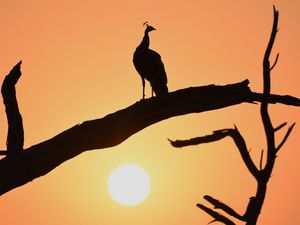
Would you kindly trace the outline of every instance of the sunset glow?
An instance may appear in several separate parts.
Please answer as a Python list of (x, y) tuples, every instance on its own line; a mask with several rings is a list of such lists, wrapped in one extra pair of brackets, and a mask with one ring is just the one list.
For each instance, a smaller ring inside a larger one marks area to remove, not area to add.
[[(278, 52), (280, 56), (276, 66), (271, 73), (271, 94), (290, 95), (300, 98), (300, 1), (294, 0), (211, 1), (199, 0), (154, 0), (150, 1), (132, 0), (65, 0), (61, 1), (49, 0), (1, 0), (0, 5), (0, 84), (13, 66), (22, 60), (22, 75), (16, 87), (19, 108), (23, 118), (25, 149), (49, 139), (69, 128), (88, 120), (100, 118), (125, 108), (141, 100), (142, 96), (142, 84), (141, 79), (132, 62), (134, 52), (143, 39), (146, 21), (157, 30), (149, 34), (151, 48), (160, 54), (168, 77), (168, 88), (170, 92), (185, 88), (212, 84), (223, 85), (249, 80), (249, 87), (254, 92), (262, 93), (262, 60), (270, 35), (273, 19), (273, 3), (279, 11), (279, 30), (270, 59), (272, 65)], [(216, 142), (178, 149), (173, 148), (167, 140), (185, 139), (210, 134), (216, 130), (237, 127), (246, 141), (254, 162), (259, 167), (262, 148), (266, 151), (266, 139), (260, 115), (260, 104), (243, 103), (232, 107), (175, 117), (154, 124), (140, 131), (115, 147), (87, 151), (61, 164), (51, 172), (0, 196), (0, 224), (19, 225), (141, 225), (202, 225), (214, 220), (196, 206), (197, 202), (211, 206), (203, 199), (203, 195), (210, 195), (229, 205), (242, 215), (250, 199), (256, 193), (256, 182), (247, 169), (232, 139), (226, 138)], [(270, 115), (274, 128), (286, 121), (288, 125), (276, 133), (276, 144), (280, 143), (288, 127), (295, 121), (295, 127), (282, 149), (278, 152), (274, 169), (268, 185), (267, 194), (257, 225), (300, 225), (298, 214), (300, 203), (300, 152), (299, 148), (300, 130), (299, 108), (280, 104), (269, 104)], [(151, 191), (143, 188), (144, 200), (133, 207), (125, 207), (114, 200), (108, 189), (115, 181), (108, 179), (113, 170), (132, 161), (145, 171), (151, 179)], [(4, 105), (0, 103), (0, 150), (6, 150), (7, 122)], [(147, 81), (145, 99), (151, 98), (151, 90)], [(99, 133), (94, 136), (102, 138), (103, 134)], [(265, 163), (266, 153), (261, 163)]]

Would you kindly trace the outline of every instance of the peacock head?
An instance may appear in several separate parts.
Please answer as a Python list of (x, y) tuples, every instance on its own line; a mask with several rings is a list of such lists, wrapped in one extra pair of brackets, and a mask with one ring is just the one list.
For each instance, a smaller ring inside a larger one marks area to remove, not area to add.
[(154, 30), (156, 30), (156, 29), (148, 24), (148, 22), (144, 22), (143, 25), (144, 26), (146, 26), (146, 28), (145, 32), (148, 33)]

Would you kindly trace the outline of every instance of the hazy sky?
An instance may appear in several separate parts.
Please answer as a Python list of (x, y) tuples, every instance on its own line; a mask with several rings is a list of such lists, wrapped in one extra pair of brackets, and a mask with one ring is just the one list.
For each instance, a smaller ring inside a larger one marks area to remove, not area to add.
[[(41, 142), (74, 125), (90, 119), (99, 118), (135, 103), (142, 95), (141, 81), (132, 63), (132, 55), (143, 36), (144, 28), (142, 24), (147, 21), (158, 30), (150, 34), (150, 47), (161, 54), (167, 71), (170, 91), (192, 86), (234, 83), (249, 78), (251, 90), (258, 92), (262, 91), (262, 59), (271, 30), (273, 17), (272, 5), (275, 4), (279, 11), (279, 31), (271, 59), (275, 59), (276, 53), (280, 52), (279, 63), (272, 72), (272, 93), (300, 96), (299, 84), (300, 34), (300, 1), (290, 0), (281, 1), (199, 0), (172, 1), (168, 0), (138, 1), (66, 0), (62, 1), (46, 0), (9, 0), (0, 2), (0, 72), (1, 80), (19, 60), (23, 59), (22, 70), (23, 74), (17, 86), (18, 100), (24, 123), (25, 135), (25, 147)], [(159, 123), (145, 129), (114, 148), (87, 152), (63, 164), (45, 176), (0, 196), (0, 224), (21, 225), (63, 225), (130, 224), (161, 225), (206, 224), (212, 219), (196, 207), (196, 203), (206, 203), (201, 197), (207, 193), (229, 204), (242, 214), (245, 210), (249, 197), (255, 194), (256, 185), (246, 168), (233, 142), (228, 138), (216, 143), (173, 150), (166, 138), (181, 139), (208, 134), (217, 129), (231, 128), (236, 124), (246, 140), (252, 156), (258, 164), (261, 149), (265, 148), (265, 139), (259, 113), (259, 105), (243, 104), (220, 110), (177, 117)], [(299, 153), (300, 124), (299, 108), (276, 105), (269, 107), (274, 126), (286, 121), (290, 123), (298, 122), (288, 141), (279, 154), (269, 186), (259, 223), (265, 225), (300, 224), (298, 213), (300, 200)], [(142, 203), (134, 207), (124, 207), (113, 201), (107, 191), (107, 180), (111, 170), (124, 163), (134, 163), (144, 168), (150, 176), (152, 188), (148, 198)], [(7, 127), (4, 106), (0, 104), (0, 148), (5, 149)], [(148, 98), (151, 93), (148, 85), (146, 89)], [(278, 143), (284, 132), (278, 135)]]

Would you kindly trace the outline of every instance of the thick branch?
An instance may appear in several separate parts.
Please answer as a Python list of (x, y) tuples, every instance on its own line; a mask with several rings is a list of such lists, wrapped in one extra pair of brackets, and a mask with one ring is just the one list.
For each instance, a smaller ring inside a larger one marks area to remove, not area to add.
[(20, 67), (22, 62), (20, 61), (10, 72), (5, 78), (2, 85), (1, 90), (6, 111), (7, 118), (8, 124), (7, 146), (7, 153), (10, 157), (23, 150), (24, 139), (24, 135), (22, 119), (21, 115), (19, 111), (16, 95), (16, 91), (15, 86), (21, 76), (21, 72)]
[[(22, 151), (18, 157), (10, 158), (5, 158), (0, 161), (0, 194), (3, 194), (12, 189), (25, 184), (30, 181), (36, 178), (46, 174), (64, 162), (88, 150), (107, 148), (120, 144), (132, 135), (149, 126), (158, 122), (175, 116), (184, 115), (190, 113), (198, 113), (206, 111), (218, 109), (247, 102), (259, 101), (259, 94), (251, 92), (248, 86), (248, 79), (242, 82), (223, 86), (210, 85), (201, 87), (196, 87), (179, 90), (159, 98), (151, 98), (146, 100), (142, 100), (124, 109), (108, 115), (103, 118), (90, 121), (86, 121), (67, 130), (48, 140)], [(277, 96), (280, 103), (290, 102), (290, 97), (273, 95), (271, 101), (275, 104)], [(300, 106), (300, 99), (293, 98), (293, 105)]]

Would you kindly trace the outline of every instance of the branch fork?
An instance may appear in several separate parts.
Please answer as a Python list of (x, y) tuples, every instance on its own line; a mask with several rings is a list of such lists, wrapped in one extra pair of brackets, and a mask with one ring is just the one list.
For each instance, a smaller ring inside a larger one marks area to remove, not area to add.
[[(206, 143), (217, 141), (229, 136), (233, 139), (237, 147), (246, 166), (257, 182), (257, 188), (256, 195), (251, 197), (244, 215), (242, 216), (236, 212), (229, 206), (210, 196), (206, 195), (205, 194), (204, 199), (211, 203), (215, 209), (219, 209), (221, 210), (230, 216), (242, 221), (246, 222), (246, 225), (256, 225), (266, 194), (267, 184), (271, 175), (275, 163), (276, 155), (281, 148), (285, 144), (295, 125), (295, 122), (289, 127), (284, 137), (277, 147), (275, 145), (275, 133), (287, 125), (287, 123), (285, 122), (274, 128), (271, 121), (268, 110), (268, 105), (270, 102), (271, 91), (270, 74), (271, 70), (276, 66), (279, 58), (279, 52), (276, 56), (274, 63), (270, 66), (269, 58), (272, 50), (278, 29), (278, 20), (279, 14), (274, 5), (273, 10), (274, 17), (271, 34), (265, 53), (263, 61), (263, 92), (261, 98), (261, 102), (260, 111), (267, 142), (266, 157), (266, 163), (263, 167), (263, 159), (265, 151), (262, 150), (258, 169), (252, 159), (247, 148), (246, 143), (236, 126), (234, 129), (224, 129), (215, 131), (210, 135), (184, 140), (179, 140), (173, 141), (169, 140), (172, 146), (177, 147), (181, 147)], [(234, 222), (228, 218), (212, 209), (209, 208), (201, 204), (197, 204), (198, 207), (214, 218), (214, 221), (218, 221), (223, 223), (232, 225)]]

